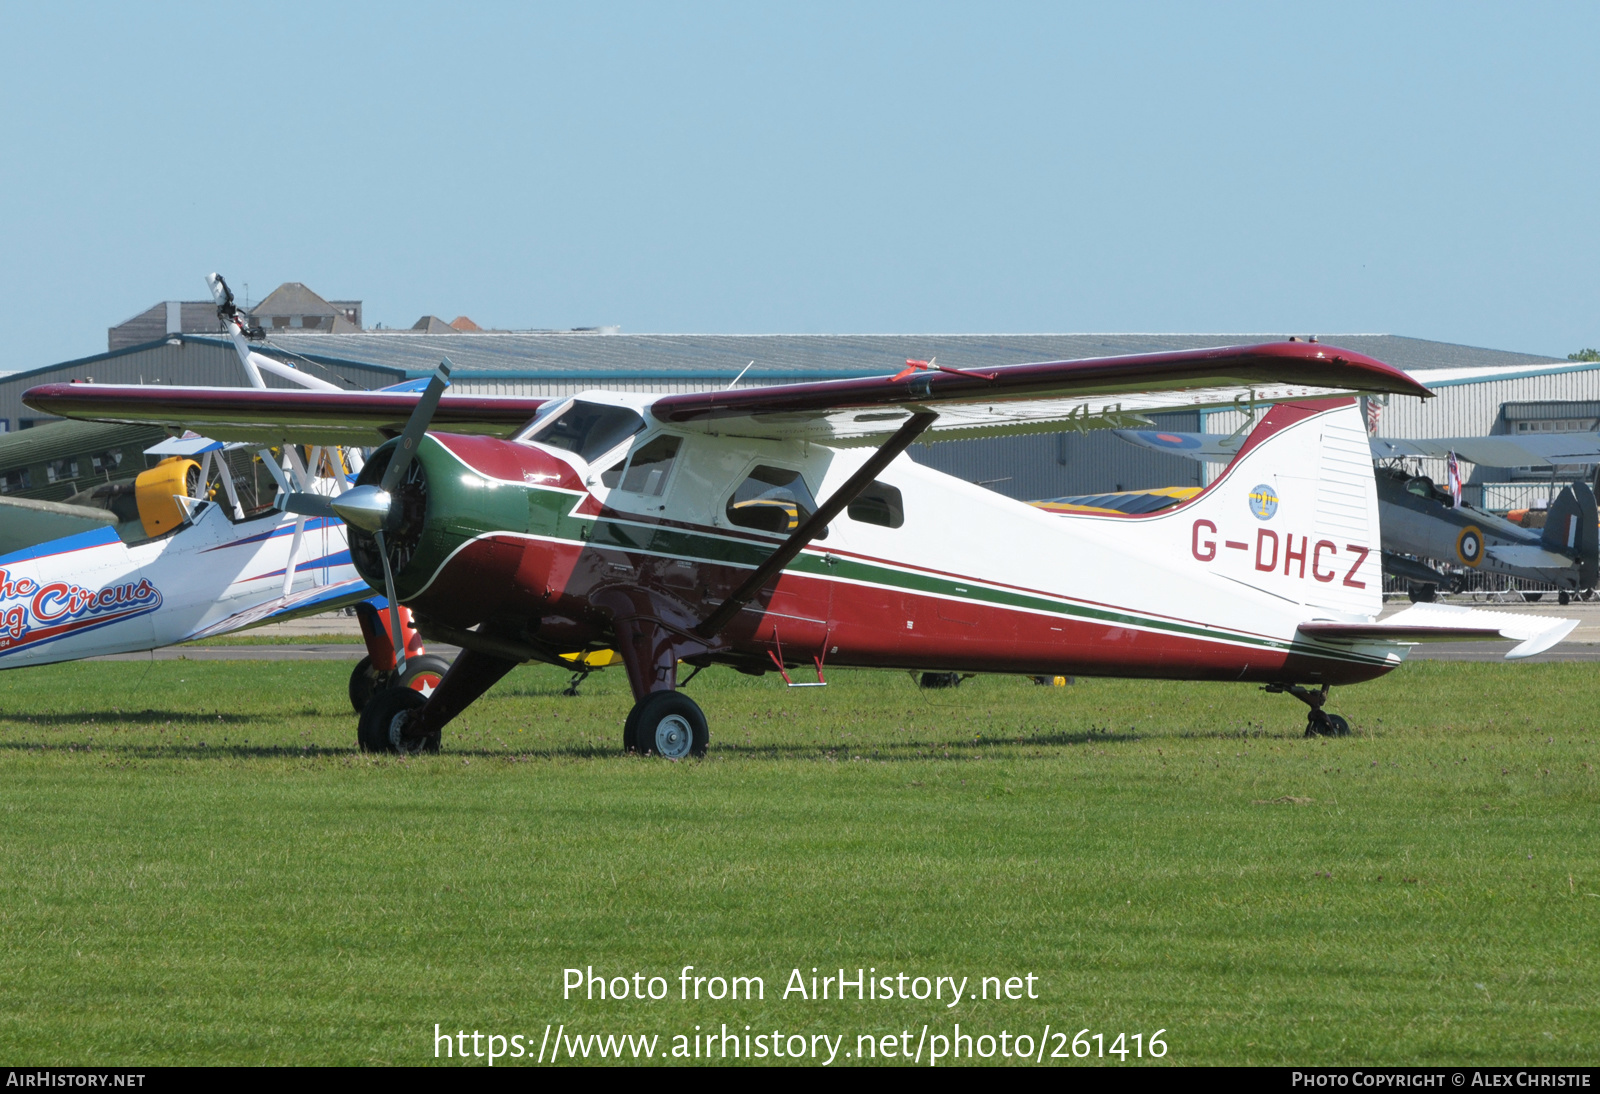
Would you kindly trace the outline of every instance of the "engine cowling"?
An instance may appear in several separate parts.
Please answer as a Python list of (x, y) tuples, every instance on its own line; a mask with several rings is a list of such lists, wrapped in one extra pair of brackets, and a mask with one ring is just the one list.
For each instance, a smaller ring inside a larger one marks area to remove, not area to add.
[[(536, 448), (495, 438), (429, 433), (393, 493), (393, 514), (384, 535), (399, 600), (423, 616), (454, 627), (467, 628), (483, 623), (523, 624), (547, 610), (554, 595), (552, 572), (557, 552), (550, 546), (584, 488), (568, 465)], [(375, 588), (383, 589), (383, 573), (374, 534), (349, 526), (349, 541), (355, 569)], [(378, 484), (396, 449), (393, 442), (376, 450), (358, 478), (357, 485)]]

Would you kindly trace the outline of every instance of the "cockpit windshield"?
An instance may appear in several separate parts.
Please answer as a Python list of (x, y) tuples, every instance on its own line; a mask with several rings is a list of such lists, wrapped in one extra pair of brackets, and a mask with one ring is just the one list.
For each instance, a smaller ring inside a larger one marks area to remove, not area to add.
[(610, 451), (646, 427), (644, 419), (632, 409), (580, 401), (576, 401), (545, 422), (539, 423), (518, 439), (531, 441), (572, 452), (589, 463)]

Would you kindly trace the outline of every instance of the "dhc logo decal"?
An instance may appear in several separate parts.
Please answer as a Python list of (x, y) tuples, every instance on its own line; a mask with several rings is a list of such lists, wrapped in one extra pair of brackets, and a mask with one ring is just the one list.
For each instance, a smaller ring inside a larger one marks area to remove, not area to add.
[(5, 569), (0, 568), (0, 655), (149, 613), (160, 607), (163, 595), (148, 580), (112, 585), (95, 590), (64, 582), (41, 584), (29, 578), (13, 579)]
[(1276, 512), (1280, 500), (1272, 487), (1266, 484), (1260, 484), (1251, 491), (1248, 497), (1250, 512), (1259, 519), (1265, 521), (1271, 519)]

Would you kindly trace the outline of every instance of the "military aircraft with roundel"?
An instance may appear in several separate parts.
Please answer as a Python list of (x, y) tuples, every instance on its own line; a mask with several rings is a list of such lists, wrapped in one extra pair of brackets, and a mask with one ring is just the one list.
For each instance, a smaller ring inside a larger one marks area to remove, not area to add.
[[(1417, 640), (1506, 638), (1518, 643), (1508, 656), (1537, 654), (1568, 634), (1576, 622), (1422, 603), (1381, 621), (1377, 496), (1356, 394), (1429, 395), (1423, 385), (1377, 360), (1327, 345), (1291, 342), (966, 370), (929, 360), (878, 377), (664, 395), (595, 390), (557, 399), (447, 395), (449, 365), (442, 364), (423, 392), (297, 391), (51, 384), (26, 392), (28, 405), (61, 417), (190, 426), (214, 437), (253, 443), (376, 446), (353, 488), (337, 496), (288, 495), (289, 511), (344, 518), (355, 568), (393, 603), (409, 605), (424, 636), (463, 647), (432, 695), (383, 688), (361, 712), (357, 741), (369, 751), (437, 750), (444, 726), (515, 666), (608, 647), (620, 654), (635, 701), (622, 729), (622, 749), (677, 759), (706, 752), (709, 720), (685, 690), (705, 667), (722, 664), (747, 673), (814, 671), (817, 685), (836, 667), (1254, 682), (1308, 705), (1307, 733), (1345, 733), (1348, 724), (1325, 708), (1329, 689), (1391, 672)], [(1215, 482), (1193, 497), (1154, 514), (1052, 514), (918, 465), (903, 454), (914, 441), (1141, 425), (1145, 412), (1234, 405), (1243, 398), (1274, 404)]]

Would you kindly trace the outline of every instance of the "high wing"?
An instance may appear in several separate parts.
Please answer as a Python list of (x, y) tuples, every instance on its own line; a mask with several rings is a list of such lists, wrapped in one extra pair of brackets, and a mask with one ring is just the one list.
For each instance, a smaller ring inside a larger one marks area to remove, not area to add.
[[(773, 439), (803, 439), (839, 446), (880, 444), (917, 413), (938, 415), (924, 439), (948, 439), (1137, 424), (1145, 412), (1202, 407), (1230, 407), (1247, 399), (1258, 403), (1358, 393), (1391, 393), (1427, 397), (1429, 391), (1402, 372), (1366, 356), (1324, 345), (1297, 342), (1006, 366), (979, 373), (909, 366), (898, 375), (663, 396), (650, 406), (658, 420), (717, 434)], [(218, 439), (278, 443), (373, 445), (400, 432), (420, 393), (97, 385), (74, 383), (37, 386), (23, 396), (30, 407), (65, 417), (158, 424), (197, 431)], [(430, 426), (444, 432), (508, 434), (531, 418), (546, 399), (445, 395)]]
[[(25, 392), (23, 401), (39, 410), (66, 418), (162, 425), (177, 431), (192, 430), (217, 440), (358, 447), (376, 446), (399, 433), (423, 396), (419, 391), (340, 391), (93, 384), (73, 382), (44, 385)], [(548, 400), (539, 398), (444, 395), (432, 419), (435, 426), (447, 432), (506, 435), (529, 420)]]
[(664, 421), (717, 434), (777, 439), (804, 439), (842, 447), (878, 444), (918, 412), (939, 415), (921, 439), (946, 440), (1141, 424), (1145, 413), (1184, 409), (1233, 407), (1244, 401), (1275, 402), (1381, 391), (1429, 398), (1430, 392), (1403, 372), (1363, 355), (1325, 345), (1294, 342), (1005, 366), (983, 372), (908, 368), (895, 376), (664, 396), (653, 404), (652, 413)]

